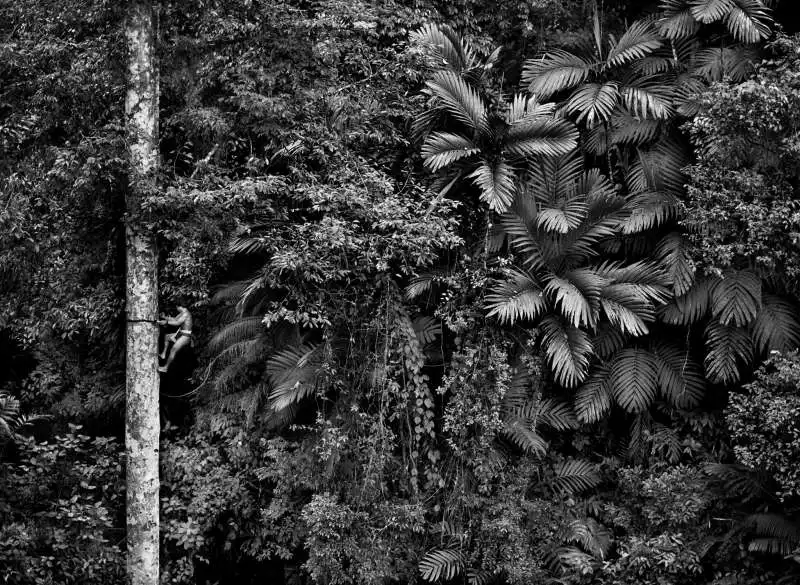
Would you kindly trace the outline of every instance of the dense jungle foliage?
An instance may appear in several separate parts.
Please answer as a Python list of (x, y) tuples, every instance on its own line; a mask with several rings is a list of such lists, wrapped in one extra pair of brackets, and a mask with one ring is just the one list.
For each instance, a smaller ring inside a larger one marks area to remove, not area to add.
[[(162, 378), (162, 581), (166, 584), (404, 584), (735, 585), (800, 583), (800, 38), (793, 0), (507, 0), (161, 0), (159, 37), (161, 188), (147, 197), (146, 219), (158, 235), (161, 308), (190, 307), (196, 344)], [(111, 584), (124, 580), (124, 192), (128, 188), (123, 117), (125, 78), (122, 3), (106, 0), (5, 0), (0, 9), (0, 578), (12, 584)]]

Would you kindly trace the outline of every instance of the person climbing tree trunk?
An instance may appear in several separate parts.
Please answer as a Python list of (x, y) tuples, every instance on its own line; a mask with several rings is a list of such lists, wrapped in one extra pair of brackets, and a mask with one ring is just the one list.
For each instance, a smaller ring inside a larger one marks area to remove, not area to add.
[(157, 585), (159, 577), (159, 422), (158, 329), (157, 321), (158, 309), (157, 256), (154, 234), (145, 226), (141, 201), (156, 188), (158, 164), (158, 75), (155, 55), (156, 13), (151, 0), (128, 0), (125, 28), (128, 52), (128, 85), (125, 103), (126, 129), (130, 161), (128, 190), (126, 196), (126, 445), (127, 471), (127, 580), (129, 585)]

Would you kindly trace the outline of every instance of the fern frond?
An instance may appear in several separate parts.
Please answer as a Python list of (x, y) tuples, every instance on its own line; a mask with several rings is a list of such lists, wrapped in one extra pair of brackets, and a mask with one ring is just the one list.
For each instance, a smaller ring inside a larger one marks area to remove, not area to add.
[(543, 333), (542, 342), (549, 364), (557, 382), (561, 385), (568, 388), (575, 387), (586, 378), (588, 372), (589, 360), (593, 350), (590, 339), (584, 331), (562, 322), (554, 316), (546, 316), (541, 322), (541, 328)]
[(479, 153), (480, 149), (469, 139), (463, 136), (447, 132), (434, 132), (428, 136), (423, 145), (421, 150), (421, 154), (424, 160), (424, 164), (434, 172), (453, 163), (462, 159)]
[(443, 71), (436, 74), (432, 81), (425, 82), (431, 94), (441, 103), (448, 113), (461, 122), (470, 130), (481, 133), (485, 133), (489, 131), (486, 107), (476, 89), (455, 73), (448, 71)]
[(542, 100), (547, 99), (557, 93), (574, 87), (585, 81), (592, 71), (592, 65), (577, 55), (563, 50), (554, 50), (538, 58), (525, 61), (521, 79), (523, 84), (527, 84), (528, 91)]
[(762, 297), (762, 306), (752, 323), (752, 335), (758, 349), (763, 352), (774, 350), (783, 351), (796, 349), (800, 344), (800, 322), (796, 316), (798, 311), (793, 305), (777, 296), (764, 293)]
[(464, 572), (465, 566), (465, 558), (462, 552), (457, 549), (438, 549), (427, 552), (420, 562), (419, 567), (421, 578), (426, 581), (434, 583), (451, 580)]
[(746, 271), (728, 271), (723, 274), (723, 278), (715, 280), (710, 292), (712, 314), (724, 325), (744, 326), (751, 322), (756, 316), (761, 307), (761, 279), (753, 273)]
[(774, 498), (772, 491), (767, 487), (761, 477), (746, 466), (738, 464), (709, 463), (704, 466), (703, 470), (705, 474), (720, 482), (724, 491), (729, 494), (740, 498), (746, 503), (752, 501), (764, 500), (769, 501)]
[(584, 550), (600, 560), (604, 560), (611, 550), (613, 541), (611, 533), (606, 527), (602, 525), (592, 518), (575, 519), (568, 525), (564, 539), (568, 543), (579, 544)]
[(751, 339), (746, 329), (723, 324), (713, 321), (708, 324), (705, 332), (708, 349), (705, 360), (706, 374), (709, 380), (715, 383), (731, 384), (739, 381), (738, 361), (748, 365), (753, 360), (753, 348)]
[(571, 459), (559, 463), (554, 466), (554, 476), (553, 483), (556, 491), (566, 494), (575, 494), (586, 491), (595, 487), (600, 484), (600, 475), (596, 465), (585, 460)]

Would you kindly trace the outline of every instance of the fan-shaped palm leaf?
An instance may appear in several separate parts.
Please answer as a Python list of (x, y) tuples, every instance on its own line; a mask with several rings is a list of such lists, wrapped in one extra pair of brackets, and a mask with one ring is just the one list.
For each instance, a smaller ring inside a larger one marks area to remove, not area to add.
[(585, 332), (568, 324), (564, 324), (557, 318), (553, 316), (547, 316), (541, 320), (542, 338), (542, 344), (550, 366), (556, 380), (560, 385), (570, 388), (576, 386), (585, 379), (588, 372), (589, 360), (593, 350), (590, 339)]

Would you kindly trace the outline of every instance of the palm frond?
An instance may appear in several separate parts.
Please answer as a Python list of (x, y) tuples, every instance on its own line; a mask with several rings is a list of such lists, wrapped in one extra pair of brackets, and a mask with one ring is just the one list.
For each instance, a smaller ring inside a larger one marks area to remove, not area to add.
[(596, 313), (592, 309), (592, 305), (579, 288), (573, 283), (566, 279), (554, 275), (548, 278), (544, 291), (551, 298), (553, 303), (560, 311), (568, 323), (574, 327), (593, 326), (596, 319)]
[(736, 40), (746, 43), (757, 43), (769, 37), (771, 30), (770, 25), (772, 21), (769, 10), (758, 0), (735, 0), (734, 4), (729, 10), (724, 19), (725, 24), (731, 34)]
[(491, 165), (486, 161), (482, 161), (476, 170), (468, 176), (481, 189), (481, 199), (489, 205), (490, 209), (498, 213), (503, 213), (507, 211), (514, 199), (515, 181), (514, 169), (502, 160)]
[(786, 516), (779, 514), (760, 513), (751, 515), (746, 518), (743, 524), (755, 537), (748, 542), (748, 550), (755, 552), (777, 554), (784, 556), (792, 554), (800, 543), (800, 527)]
[(555, 103), (540, 103), (535, 96), (527, 96), (524, 94), (519, 93), (514, 95), (513, 99), (509, 105), (505, 118), (506, 123), (510, 126), (517, 124), (523, 125), (529, 121), (538, 120), (545, 118), (552, 117), (555, 112)]
[(434, 132), (427, 137), (421, 149), (421, 154), (424, 160), (424, 164), (434, 172), (453, 163), (462, 159), (479, 153), (480, 149), (469, 139), (463, 136), (447, 132)]
[(503, 151), (508, 155), (519, 157), (554, 157), (568, 154), (575, 150), (577, 143), (578, 133), (572, 124), (565, 120), (548, 117), (527, 115), (509, 127), (503, 147)]
[(592, 341), (597, 356), (602, 359), (607, 359), (624, 346), (626, 342), (626, 338), (620, 330), (616, 327), (607, 322), (601, 322), (598, 326), (594, 337)]
[(692, 0), (691, 7), (691, 12), (694, 18), (701, 23), (706, 24), (722, 20), (736, 5), (735, 0)]
[(608, 53), (606, 60), (607, 65), (613, 67), (619, 67), (636, 60), (640, 60), (662, 46), (662, 40), (656, 33), (651, 22), (645, 21), (637, 21), (632, 24)]
[(774, 350), (783, 351), (796, 349), (800, 344), (800, 322), (797, 317), (798, 309), (788, 302), (775, 295), (765, 294), (762, 297), (762, 306), (752, 323), (752, 335), (758, 349), (763, 352)]
[(689, 354), (688, 350), (663, 343), (655, 343), (652, 349), (657, 363), (659, 387), (664, 397), (674, 406), (681, 409), (693, 408), (699, 404), (705, 394), (705, 381), (701, 371)]
[(208, 344), (208, 348), (211, 353), (215, 354), (232, 345), (244, 341), (249, 341), (257, 338), (264, 333), (263, 316), (251, 316), (240, 318), (226, 325), (212, 337)]
[(432, 81), (425, 82), (432, 96), (438, 100), (450, 115), (464, 124), (472, 131), (481, 133), (488, 132), (488, 118), (485, 104), (475, 88), (458, 75), (450, 71), (443, 71), (436, 74)]
[(535, 414), (532, 418), (558, 431), (566, 431), (578, 428), (578, 422), (574, 410), (570, 404), (553, 398), (548, 398), (539, 401), (536, 405), (536, 410)]
[(436, 549), (426, 553), (419, 564), (420, 577), (424, 580), (433, 583), (448, 581), (453, 579), (464, 572), (465, 566), (465, 556), (459, 549)]
[(537, 225), (546, 231), (565, 234), (578, 228), (587, 216), (588, 207), (585, 201), (581, 198), (576, 198), (563, 202), (560, 207), (544, 207), (540, 208), (536, 218)]
[(670, 192), (679, 194), (683, 192), (685, 181), (685, 176), (683, 169), (688, 162), (686, 149), (675, 140), (665, 139), (647, 148), (636, 148), (637, 157), (627, 173), (628, 186), (632, 192), (649, 191)]
[(592, 65), (579, 56), (564, 50), (554, 50), (539, 58), (525, 61), (521, 79), (523, 84), (527, 84), (529, 92), (535, 95), (539, 99), (544, 100), (564, 90), (572, 88), (585, 81), (592, 71)]
[(700, 30), (700, 24), (693, 15), (691, 8), (688, 3), (682, 0), (662, 0), (661, 5), (663, 15), (658, 21), (656, 25), (660, 33), (669, 39), (674, 40), (692, 37)]
[(599, 485), (601, 479), (596, 465), (587, 461), (578, 459), (571, 459), (558, 463), (554, 467), (554, 474), (553, 485), (556, 491), (565, 494), (575, 494), (589, 490)]
[(624, 110), (619, 109), (610, 121), (611, 128), (608, 139), (613, 144), (621, 144), (637, 146), (642, 146), (653, 141), (660, 135), (663, 123), (661, 120), (648, 118), (643, 119), (632, 115)]
[(622, 283), (609, 285), (603, 288), (600, 300), (600, 304), (606, 316), (611, 324), (616, 327), (624, 334), (636, 337), (646, 335), (649, 331), (645, 322), (652, 322), (655, 317), (654, 305), (641, 291), (637, 285)]
[(505, 437), (524, 451), (530, 454), (542, 457), (546, 454), (548, 444), (531, 426), (528, 422), (518, 417), (513, 417), (510, 421), (506, 421), (502, 428), (502, 433)]
[(574, 91), (565, 105), (564, 110), (569, 114), (575, 116), (578, 123), (585, 122), (589, 128), (600, 122), (605, 122), (609, 120), (620, 99), (619, 86), (617, 82), (610, 81), (603, 83), (592, 83), (583, 85)]
[(754, 69), (758, 56), (754, 48), (738, 45), (728, 47), (706, 48), (698, 51), (695, 55), (695, 73), (708, 81), (719, 81), (726, 77), (735, 83), (744, 81)]
[(753, 358), (753, 350), (752, 341), (746, 329), (730, 325), (724, 325), (716, 321), (711, 321), (708, 325), (705, 332), (708, 350), (706, 354), (705, 362), (706, 374), (709, 380), (715, 383), (731, 384), (739, 380), (738, 363), (749, 364)]
[(433, 342), (442, 335), (442, 326), (440, 321), (433, 317), (423, 315), (415, 318), (412, 323), (417, 338), (421, 346), (424, 347)]
[(557, 382), (561, 385), (568, 388), (575, 387), (586, 378), (588, 372), (589, 360), (593, 350), (590, 339), (585, 332), (568, 324), (564, 324), (557, 318), (553, 316), (547, 316), (541, 320), (542, 338), (542, 343), (551, 369)]
[(623, 234), (627, 235), (639, 233), (657, 227), (667, 221), (677, 217), (679, 201), (673, 194), (654, 191), (646, 191), (633, 194), (627, 198), (625, 209), (629, 211), (629, 215), (624, 221), (621, 226)]
[(524, 264), (531, 268), (538, 268), (542, 267), (544, 260), (544, 252), (542, 248), (542, 242), (530, 230), (525, 220), (516, 213), (512, 212), (508, 212), (501, 216), (499, 221), (507, 235), (509, 239), (510, 246), (517, 252), (525, 257)]
[(706, 316), (710, 305), (710, 291), (712, 280), (704, 277), (696, 278), (694, 283), (685, 294), (673, 298), (668, 304), (664, 306), (660, 314), (663, 321), (669, 324), (687, 326), (698, 322)]
[(611, 394), (608, 383), (609, 368), (605, 366), (599, 366), (578, 390), (575, 396), (575, 408), (578, 420), (585, 423), (592, 423), (600, 421), (611, 409)]
[(410, 40), (414, 43), (422, 45), (428, 49), (434, 58), (437, 65), (447, 67), (456, 72), (464, 72), (476, 66), (477, 64), (474, 53), (470, 48), (451, 27), (441, 24), (426, 24), (419, 30), (411, 33)]
[(533, 276), (526, 272), (510, 268), (507, 273), (506, 279), (495, 283), (486, 298), (487, 307), (489, 311), (487, 317), (497, 317), (501, 323), (515, 324), (526, 321), (532, 321), (540, 316), (545, 310), (547, 306), (543, 292)]
[(620, 351), (610, 365), (610, 371), (608, 381), (611, 391), (617, 402), (625, 411), (638, 413), (646, 410), (653, 403), (659, 388), (659, 366), (658, 361), (652, 353), (640, 348), (631, 348)]
[(667, 85), (656, 83), (639, 83), (635, 85), (625, 85), (621, 87), (620, 94), (622, 103), (629, 112), (634, 116), (642, 118), (668, 119), (673, 115), (672, 102), (672, 96)]
[(724, 325), (733, 325), (739, 327), (745, 326), (755, 318), (761, 307), (761, 279), (753, 273), (748, 271), (726, 271), (721, 279), (715, 280), (710, 292), (712, 314)]
[(266, 370), (272, 388), (269, 397), (271, 409), (277, 412), (313, 394), (316, 390), (316, 381), (319, 365), (319, 354), (321, 346), (317, 345), (303, 344), (286, 348), (274, 354), (267, 361)]
[(657, 246), (655, 254), (664, 264), (673, 283), (673, 290), (676, 295), (683, 295), (687, 293), (694, 282), (695, 267), (687, 248), (683, 236), (677, 232), (672, 232), (664, 236)]
[(611, 550), (613, 542), (611, 532), (604, 526), (592, 518), (574, 519), (568, 526), (564, 538), (564, 542), (578, 544), (586, 551), (598, 559), (605, 560)]
[(741, 498), (744, 503), (762, 500), (770, 501), (774, 499), (772, 491), (765, 485), (764, 478), (759, 475), (749, 468), (740, 464), (709, 463), (704, 466), (703, 470), (705, 474), (720, 482), (724, 491), (728, 494)]

